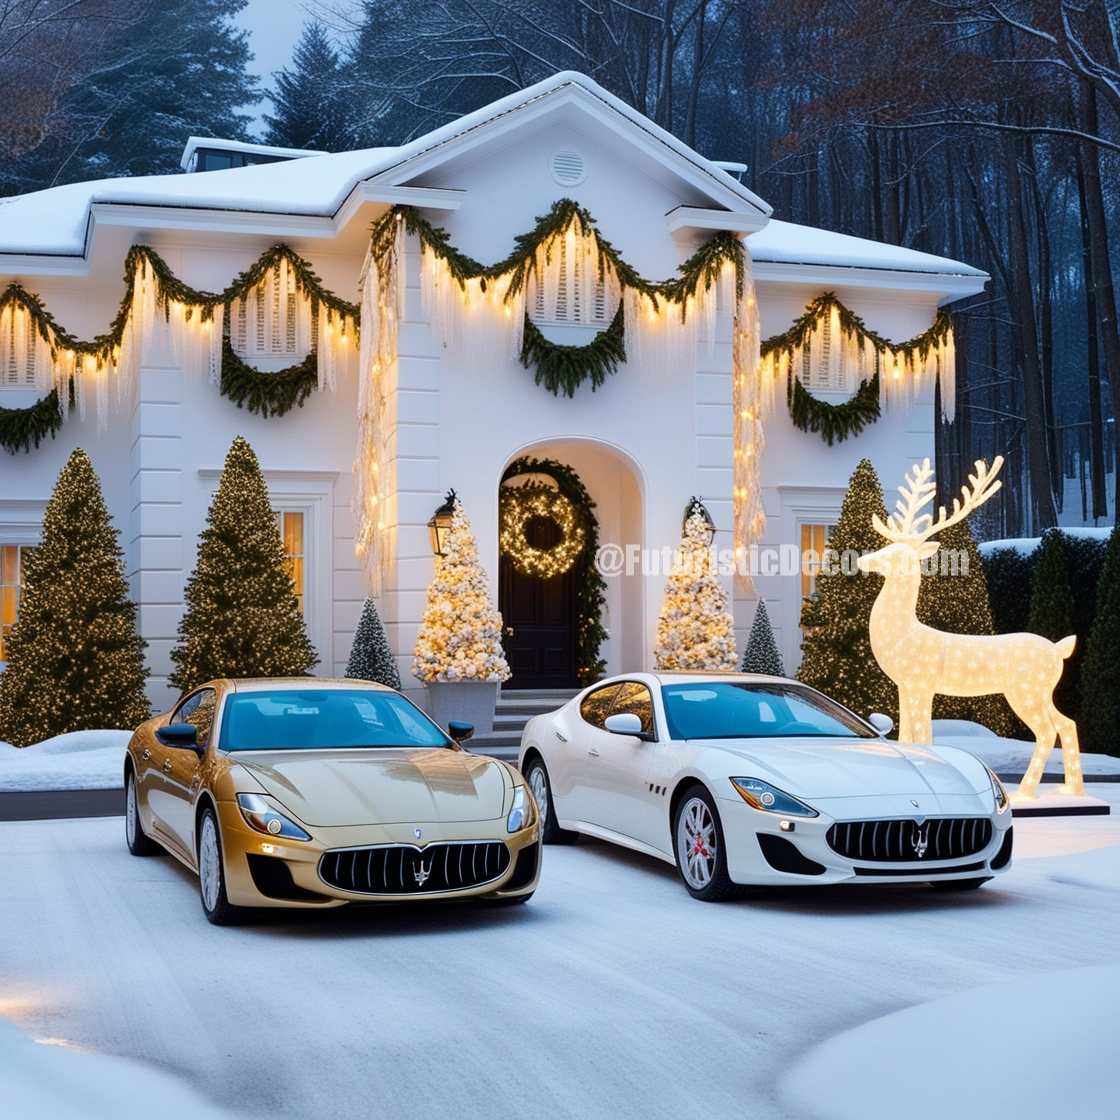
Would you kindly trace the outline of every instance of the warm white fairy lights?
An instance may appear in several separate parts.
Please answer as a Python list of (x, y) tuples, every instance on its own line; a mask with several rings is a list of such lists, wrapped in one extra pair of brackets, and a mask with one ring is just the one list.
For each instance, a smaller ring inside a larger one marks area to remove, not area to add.
[(876, 660), (898, 688), (900, 708), (899, 741), (922, 744), (932, 743), (932, 703), (934, 695), (965, 696), (1004, 695), (1013, 710), (1033, 732), (1037, 743), (1018, 794), (1025, 798), (1035, 798), (1045, 765), (1057, 737), (1061, 740), (1065, 781), (1058, 792), (1074, 794), (1084, 793), (1076, 724), (1055, 707), (1052, 695), (1075, 644), (1073, 635), (1055, 643), (1036, 634), (963, 635), (940, 632), (918, 621), (916, 613), (922, 563), (935, 555), (940, 545), (930, 537), (961, 520), (995, 494), (1002, 484), (995, 478), (1004, 460), (998, 456), (990, 466), (978, 460), (960, 498), (954, 499), (952, 511), (922, 512), (932, 502), (936, 487), (929, 459), (913, 467), (900, 491), (901, 498), (885, 523), (876, 515), (871, 518), (876, 531), (890, 543), (878, 551), (859, 558), (861, 569), (882, 575), (885, 581), (870, 614), (870, 643)]
[[(586, 535), (572, 503), (562, 492), (543, 486), (505, 486), (502, 491), (500, 502), (499, 548), (523, 574), (549, 579), (566, 573), (578, 559), (586, 542)], [(560, 534), (560, 540), (551, 548), (538, 548), (530, 544), (526, 536), (526, 528), (531, 521), (538, 518), (554, 522)]]

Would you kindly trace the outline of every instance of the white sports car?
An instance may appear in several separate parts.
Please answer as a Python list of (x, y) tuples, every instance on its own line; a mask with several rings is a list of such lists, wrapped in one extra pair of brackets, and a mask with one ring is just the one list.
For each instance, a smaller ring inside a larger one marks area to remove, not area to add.
[(523, 734), (519, 763), (540, 808), (545, 843), (566, 842), (582, 832), (675, 863), (692, 897), (713, 901), (734, 895), (737, 885), (868, 883), (929, 883), (941, 889), (974, 889), (1011, 865), (1012, 831), (1008, 797), (998, 778), (977, 757), (957, 748), (911, 746), (888, 741), (890, 717), (874, 715), (869, 723), (813, 689), (789, 679), (737, 673), (631, 673), (598, 682), (556, 711), (530, 719)]

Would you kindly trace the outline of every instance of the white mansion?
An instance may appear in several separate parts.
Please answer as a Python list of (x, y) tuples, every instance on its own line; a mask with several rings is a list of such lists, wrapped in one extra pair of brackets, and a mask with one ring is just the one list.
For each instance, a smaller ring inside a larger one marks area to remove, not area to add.
[[(405, 683), (434, 561), (428, 523), (450, 487), (462, 498), (505, 625), (514, 685), (575, 685), (578, 588), (568, 572), (547, 580), (523, 574), (499, 552), (499, 498), (508, 465), (523, 457), (552, 460), (574, 471), (594, 500), (600, 542), (659, 549), (677, 544), (686, 501), (699, 494), (716, 523), (715, 545), (784, 544), (821, 547), (857, 461), (868, 456), (891, 487), (914, 461), (933, 454), (936, 385), (943, 409), (952, 409), (952, 335), (932, 333), (920, 351), (881, 349), (931, 332), (941, 306), (983, 289), (985, 274), (952, 260), (770, 219), (771, 208), (738, 181), (736, 165), (709, 161), (580, 74), (562, 73), (399, 147), (319, 155), (192, 138), (180, 174), (78, 183), (0, 202), (0, 409), (33, 409), (57, 388), (76, 401), (38, 444), (0, 455), (0, 607), (5, 628), (18, 610), (20, 550), (36, 544), (45, 503), (69, 451), (80, 445), (92, 456), (121, 536), (148, 653), (153, 704), (170, 701), (166, 678), (198, 535), (230, 440), (243, 433), (261, 459), (322, 673), (342, 674), (364, 597), (374, 594)], [(637, 571), (607, 580), (602, 653), (609, 672), (650, 667), (664, 576)], [(799, 661), (799, 608), (809, 574), (732, 580), (741, 647), (758, 595), (764, 595), (788, 671)], [(311, 378), (302, 401), (274, 416), (237, 405), (225, 388), (226, 359), (239, 368)], [(504, 260), (551, 213), (564, 222), (530, 251), (522, 290), (506, 276), (459, 281), (463, 271)], [(200, 292), (219, 293), (277, 243), (288, 247), (211, 321), (189, 311)], [(812, 424), (862, 389), (873, 416), (829, 445)], [(717, 246), (713, 279), (678, 291), (662, 287), (697, 250)], [(824, 293), (835, 293), (803, 336), (758, 354), (759, 340), (782, 334)], [(105, 335), (129, 291), (124, 327), (100, 349), (72, 344)], [(874, 344), (846, 331), (851, 311), (876, 335)], [(303, 286), (306, 261), (335, 303)], [(572, 384), (548, 384), (554, 370), (576, 370)], [(382, 238), (381, 257), (370, 249), (375, 224)], [(802, 409), (786, 401), (791, 377)]]

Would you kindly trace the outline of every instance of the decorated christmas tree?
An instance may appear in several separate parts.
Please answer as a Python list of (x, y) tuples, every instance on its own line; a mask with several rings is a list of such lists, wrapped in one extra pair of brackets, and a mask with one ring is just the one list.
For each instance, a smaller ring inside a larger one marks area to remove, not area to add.
[(741, 671), (779, 676), (785, 675), (781, 657), (774, 636), (764, 600), (760, 599), (755, 613), (741, 665)]
[(45, 511), (41, 542), (28, 556), (18, 618), (8, 637), (8, 665), (0, 677), (0, 739), (23, 747), (61, 733), (87, 729), (133, 728), (151, 714), (145, 691), (144, 643), (136, 631), (136, 608), (129, 598), (118, 535), (111, 522), (97, 476), (86, 453), (77, 448), (63, 467)]
[[(958, 634), (987, 635), (995, 633), (984, 566), (967, 522), (963, 521), (950, 526), (936, 536), (941, 548), (935, 562), (935, 569), (922, 575), (916, 615), (920, 621), (938, 630)], [(955, 697), (936, 695), (933, 704), (933, 717), (937, 719), (960, 719), (978, 722), (1000, 735), (1011, 736), (1018, 728), (1017, 721), (1002, 696)]]
[(1120, 525), (1111, 532), (1104, 565), (1097, 587), (1095, 616), (1086, 646), (1081, 682), (1081, 716), (1079, 727), (1082, 750), (1120, 756), (1120, 631)]
[[(802, 611), (803, 653), (798, 679), (826, 693), (864, 717), (876, 711), (898, 718), (897, 689), (876, 662), (870, 646), (869, 625), (871, 609), (884, 581), (881, 576), (856, 570), (847, 575), (843, 565), (837, 564), (834, 571), (817, 573), (815, 597), (805, 601)], [(885, 544), (872, 525), (873, 513), (885, 520), (886, 515), (881, 484), (870, 461), (863, 458), (852, 475), (837, 524), (829, 536), (828, 548), (842, 553), (850, 549), (857, 553), (876, 551)]]
[(710, 544), (710, 526), (699, 503), (694, 500), (684, 524), (681, 544), (674, 562), (674, 568), (667, 580), (662, 608), (658, 623), (655, 653), (656, 667), (660, 670), (715, 670), (736, 668), (736, 654), (733, 620), (729, 609), (727, 593), (714, 569)]
[(230, 447), (199, 544), (196, 565), (185, 589), (186, 610), (179, 627), (178, 644), (170, 656), (176, 667), (168, 682), (180, 691), (217, 677), (299, 676), (308, 674), (318, 660), (308, 637), (286, 562), (279, 529), (256, 456), (247, 441), (238, 435)]
[(428, 589), (425, 609), (415, 649), (412, 672), (420, 681), (505, 681), (511, 674), (501, 645), (502, 621), (500, 613), (491, 605), (486, 577), (479, 563), (476, 543), (460, 500), (456, 497), (453, 502), (453, 516), (444, 555), (436, 558), (436, 570)]
[(372, 598), (367, 598), (364, 605), (353, 641), (345, 674), (349, 678), (373, 681), (399, 690), (401, 686), (400, 676), (382, 624)]

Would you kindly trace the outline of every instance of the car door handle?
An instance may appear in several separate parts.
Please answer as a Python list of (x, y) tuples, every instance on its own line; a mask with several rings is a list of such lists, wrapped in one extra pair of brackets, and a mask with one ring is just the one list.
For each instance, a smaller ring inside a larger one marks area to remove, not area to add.
[(557, 730), (554, 729), (554, 735), (559, 741), (563, 743), (567, 743), (568, 739), (561, 733)]
[(592, 748), (587, 751), (589, 757), (598, 758), (600, 752), (593, 748)]
[(173, 764), (171, 759), (168, 759), (163, 762), (162, 768), (163, 772), (168, 773), (172, 770)]
[(142, 761), (148, 761), (151, 757), (151, 753), (149, 749), (144, 749), (140, 756)]

